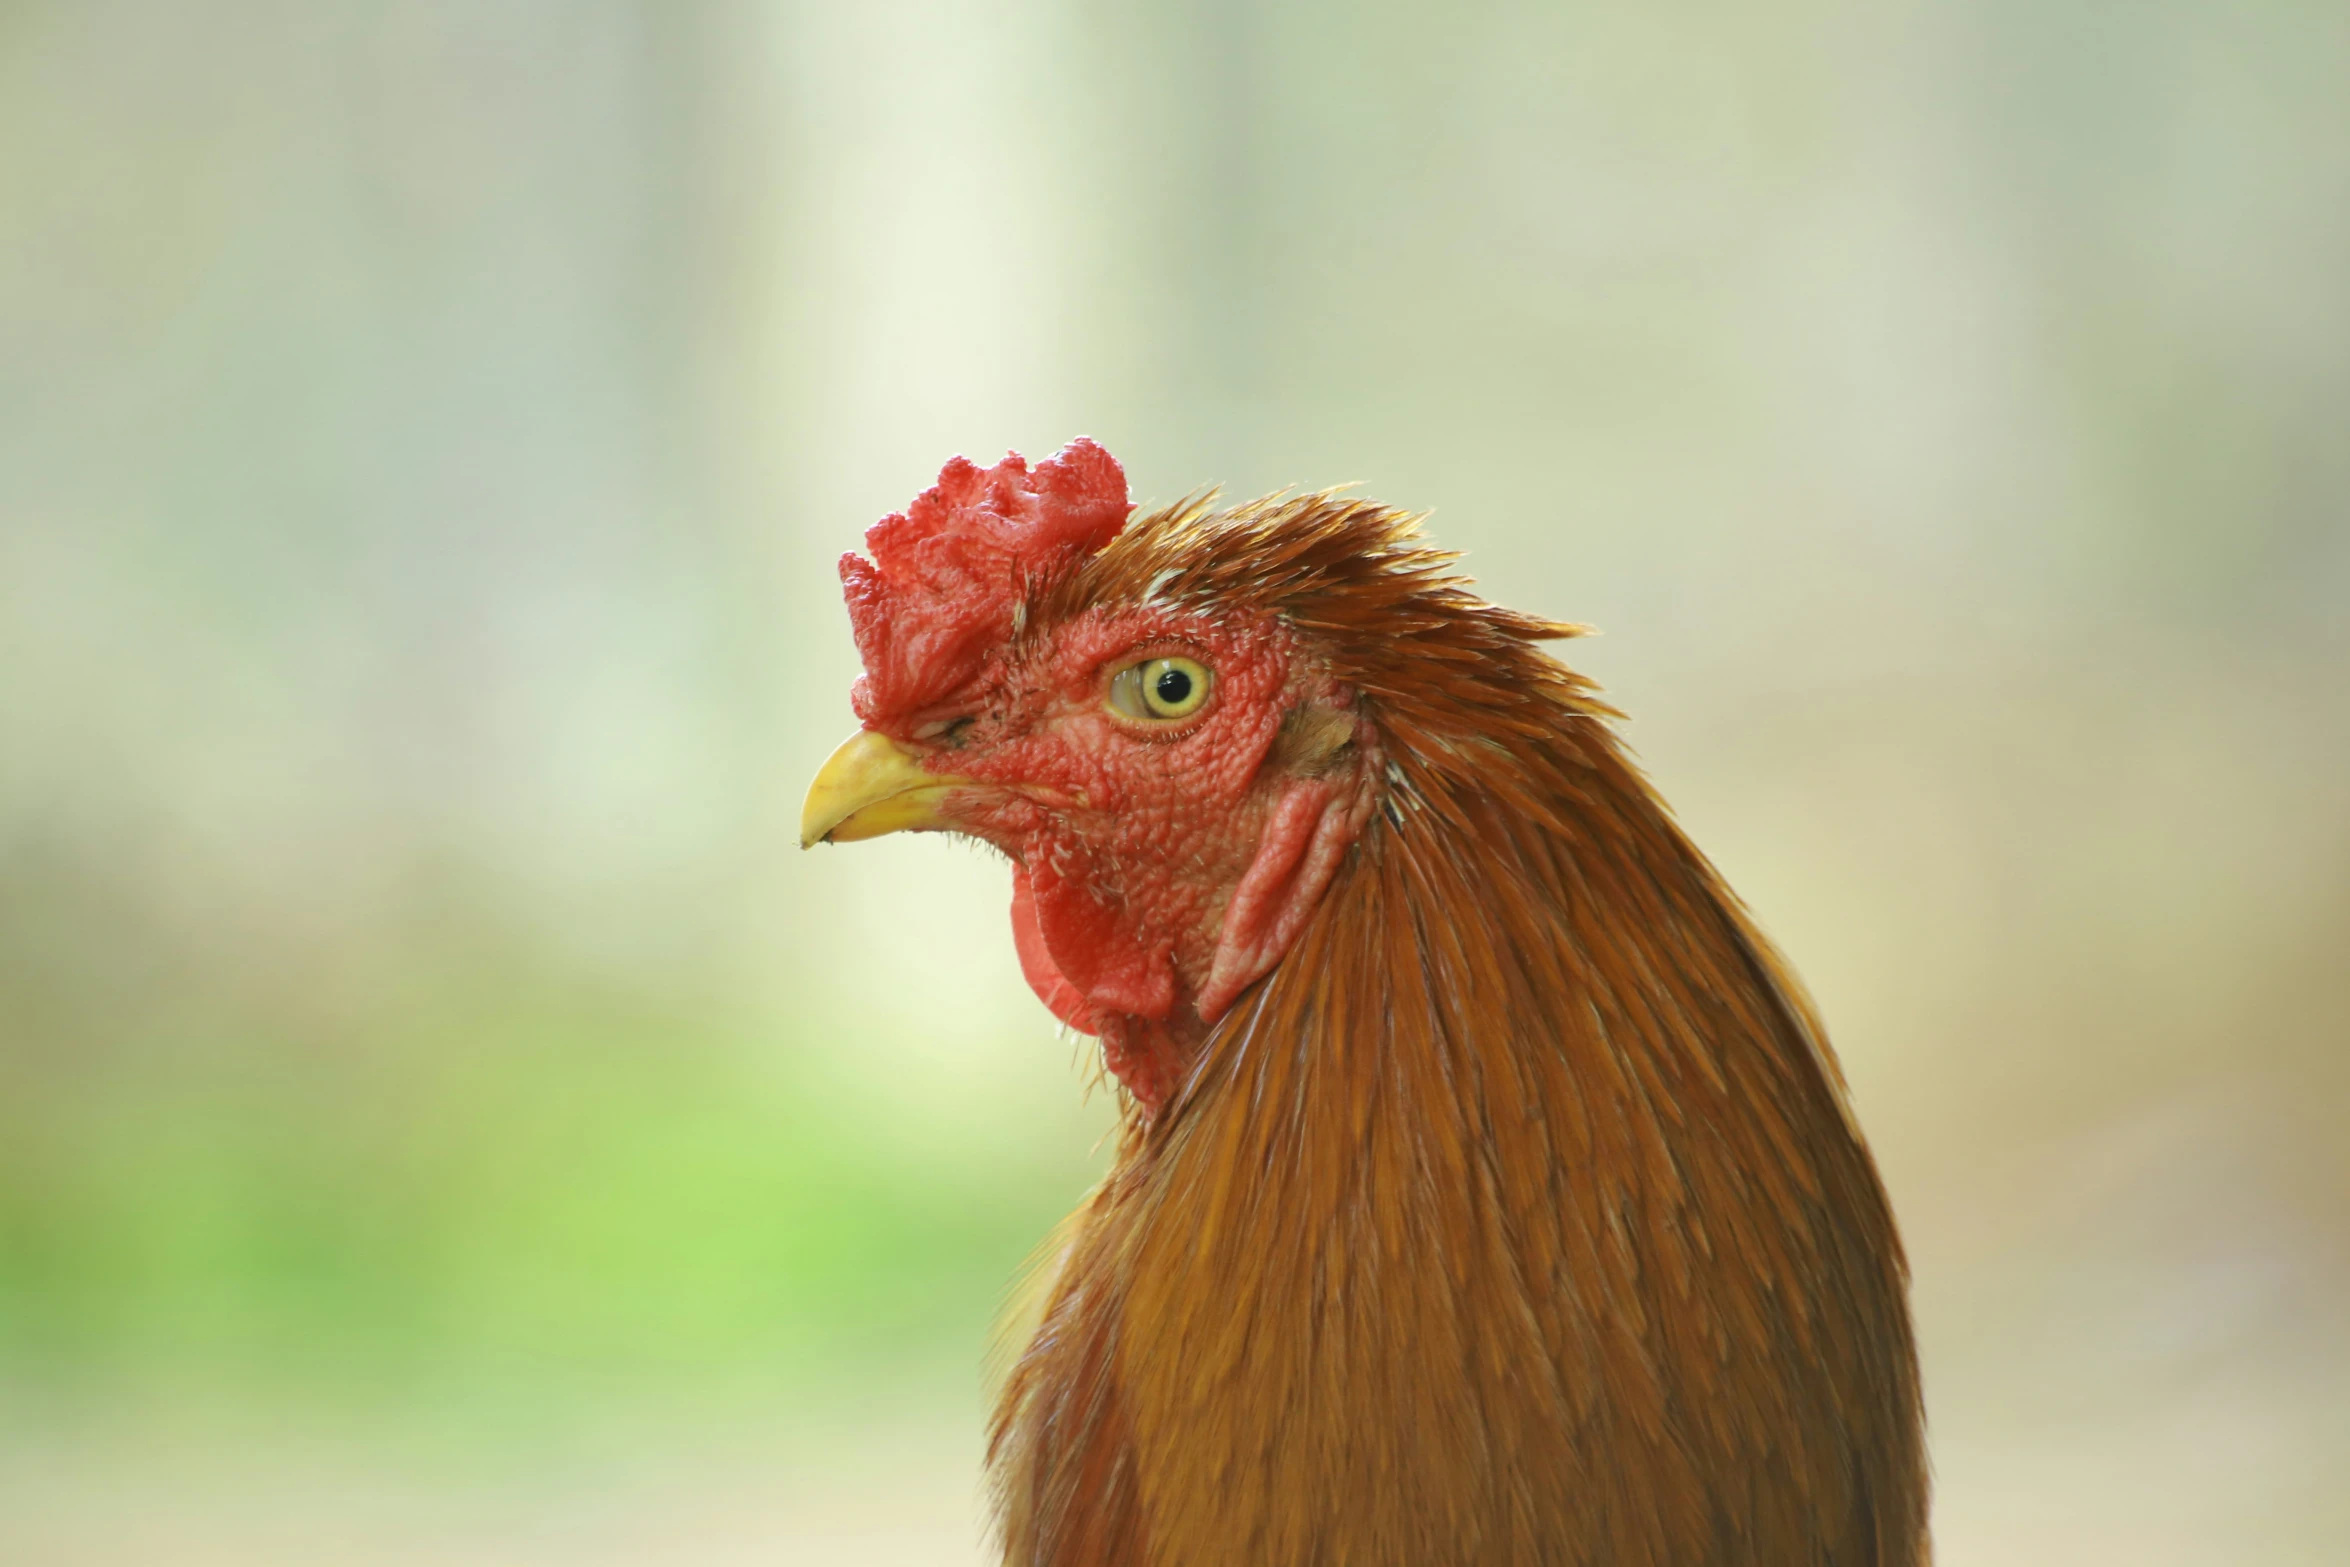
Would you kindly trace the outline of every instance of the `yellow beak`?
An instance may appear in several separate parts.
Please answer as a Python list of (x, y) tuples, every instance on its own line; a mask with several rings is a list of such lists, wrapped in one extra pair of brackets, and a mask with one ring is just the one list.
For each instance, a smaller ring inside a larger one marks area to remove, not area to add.
[(922, 767), (916, 755), (877, 731), (861, 730), (838, 747), (822, 766), (809, 788), (802, 810), (802, 848), (821, 842), (851, 842), (899, 831), (944, 829), (947, 824), (936, 814), (939, 801), (953, 788), (972, 786), (975, 780), (930, 772)]

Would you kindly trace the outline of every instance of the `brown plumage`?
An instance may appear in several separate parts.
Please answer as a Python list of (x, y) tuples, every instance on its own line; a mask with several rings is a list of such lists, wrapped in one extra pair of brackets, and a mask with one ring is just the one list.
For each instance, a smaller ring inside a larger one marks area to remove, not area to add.
[[(1591, 687), (1540, 647), (1576, 631), (1475, 599), (1398, 512), (1325, 493), (1217, 510), (1195, 501), (1135, 521), (1079, 563), (1026, 580), (1012, 637), (1041, 647), (1070, 627), (1137, 608), (1275, 633), (1298, 673), (1247, 798), (1335, 779), (1366, 802), (1359, 829), (1278, 961), (1218, 1015), (1099, 1022), (1132, 1097), (1112, 1172), (1061, 1233), (1040, 1274), (1037, 1331), (1005, 1379), (989, 1456), (1008, 1562), (1028, 1567), (1832, 1564), (1902, 1567), (1925, 1560), (1926, 1475), (1901, 1245), (1818, 1024), (1792, 977), (1623, 752)], [(976, 828), (1032, 873), (1042, 838), (1007, 835), (991, 818)], [(1137, 901), (1133, 886), (1096, 873), (1097, 895)]]

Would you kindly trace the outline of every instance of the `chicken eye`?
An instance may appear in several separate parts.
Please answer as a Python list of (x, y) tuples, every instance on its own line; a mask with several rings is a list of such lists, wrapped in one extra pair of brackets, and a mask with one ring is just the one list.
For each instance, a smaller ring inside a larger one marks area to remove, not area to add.
[(1108, 705), (1123, 717), (1148, 721), (1165, 721), (1185, 718), (1198, 711), (1207, 699), (1213, 679), (1209, 670), (1192, 659), (1175, 656), (1154, 658), (1121, 671), (1111, 682)]

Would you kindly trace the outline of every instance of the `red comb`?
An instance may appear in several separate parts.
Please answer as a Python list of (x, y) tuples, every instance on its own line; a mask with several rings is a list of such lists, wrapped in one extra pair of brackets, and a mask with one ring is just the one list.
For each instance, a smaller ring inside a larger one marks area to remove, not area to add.
[(1101, 446), (1081, 436), (1032, 470), (1016, 452), (986, 470), (958, 455), (942, 468), (937, 483), (902, 512), (885, 516), (865, 534), (871, 562), (853, 553), (842, 556), (840, 571), (855, 639), (866, 671), (851, 692), (859, 718), (874, 724), (945, 699), (974, 674), (985, 647), (1009, 639), (1017, 607), (1036, 587), (1102, 548), (1120, 531), (1131, 509), (1122, 467)]

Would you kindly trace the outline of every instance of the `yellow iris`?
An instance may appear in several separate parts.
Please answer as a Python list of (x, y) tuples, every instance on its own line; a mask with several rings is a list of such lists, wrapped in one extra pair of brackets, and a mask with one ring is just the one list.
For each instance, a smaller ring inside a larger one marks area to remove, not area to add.
[(1209, 695), (1212, 679), (1210, 671), (1194, 660), (1179, 656), (1163, 656), (1126, 668), (1113, 677), (1107, 703), (1119, 716), (1145, 721), (1167, 721), (1185, 718), (1198, 711)]

